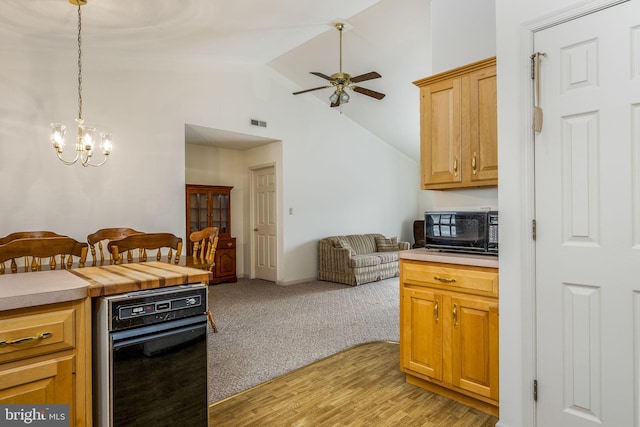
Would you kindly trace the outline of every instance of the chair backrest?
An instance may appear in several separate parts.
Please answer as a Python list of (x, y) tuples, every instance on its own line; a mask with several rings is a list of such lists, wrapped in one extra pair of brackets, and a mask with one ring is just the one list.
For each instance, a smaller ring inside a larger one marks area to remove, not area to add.
[[(99, 259), (100, 263), (104, 263), (105, 258), (104, 254), (104, 250), (110, 241), (121, 239), (128, 236), (138, 234), (142, 234), (142, 232), (129, 228), (103, 228), (87, 236), (87, 240), (89, 244), (89, 247), (94, 265), (97, 264), (96, 245), (97, 244), (99, 252)], [(110, 261), (110, 263), (114, 263), (112, 255), (108, 250)]]
[(18, 232), (12, 233), (4, 237), (0, 238), (0, 245), (3, 245), (17, 239), (30, 238), (53, 237), (67, 237), (67, 236), (56, 234), (58, 233), (47, 231), (24, 231), (22, 232)]
[(201, 230), (192, 232), (189, 236), (189, 239), (192, 246), (192, 257), (194, 265), (205, 265), (212, 266), (214, 262), (214, 258), (218, 240), (218, 235), (219, 231), (218, 227), (208, 227)]
[[(147, 262), (147, 250), (157, 250), (156, 257), (156, 261), (161, 261), (163, 256), (162, 251), (163, 249), (167, 250), (166, 257), (167, 262), (172, 263), (179, 264), (183, 244), (181, 238), (169, 233), (141, 233), (128, 236), (117, 240), (113, 240), (108, 243), (108, 249), (112, 256), (116, 264), (121, 264), (124, 260), (124, 253), (127, 252), (126, 258), (127, 262)], [(136, 250), (138, 251), (137, 257), (133, 257)]]
[(60, 269), (69, 269), (73, 267), (75, 262), (74, 257), (78, 257), (77, 267), (84, 267), (88, 250), (88, 244), (85, 242), (79, 242), (72, 238), (68, 237), (41, 237), (37, 238), (30, 238), (16, 239), (0, 246), (0, 274), (4, 274), (6, 269), (5, 262), (10, 261), (10, 269), (12, 273), (18, 273), (18, 266), (16, 260), (23, 257), (25, 258), (24, 267), (24, 272), (42, 270), (42, 259), (49, 258), (48, 269), (55, 270), (58, 266), (58, 262), (55, 257), (59, 257), (59, 263)]

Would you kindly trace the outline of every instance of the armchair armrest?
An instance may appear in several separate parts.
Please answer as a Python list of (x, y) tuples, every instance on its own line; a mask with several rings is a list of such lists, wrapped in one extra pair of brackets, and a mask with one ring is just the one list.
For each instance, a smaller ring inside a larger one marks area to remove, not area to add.
[(398, 245), (399, 250), (408, 250), (410, 247), (410, 243), (408, 242), (399, 242)]
[(348, 270), (347, 269), (350, 264), (350, 250), (346, 248), (334, 248), (329, 242), (323, 241), (319, 241), (319, 270), (328, 271), (339, 271), (343, 272)]

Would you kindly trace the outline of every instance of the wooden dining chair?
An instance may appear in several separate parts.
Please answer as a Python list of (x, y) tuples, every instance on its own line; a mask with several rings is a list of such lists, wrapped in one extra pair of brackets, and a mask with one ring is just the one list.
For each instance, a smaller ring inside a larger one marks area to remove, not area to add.
[[(94, 233), (87, 236), (87, 240), (94, 265), (100, 264), (101, 265), (105, 263), (105, 258), (104, 249), (109, 255), (109, 263), (113, 265), (114, 261), (112, 255), (106, 248), (110, 241), (121, 239), (127, 236), (144, 233), (130, 228), (104, 228), (98, 230)], [(96, 244), (99, 252), (99, 262), (97, 257)]]
[(8, 235), (4, 237), (0, 238), (0, 245), (3, 245), (17, 239), (30, 238), (55, 237), (69, 237), (67, 236), (58, 234), (54, 232), (48, 231), (24, 231), (22, 232), (15, 232)]
[[(39, 237), (35, 238), (28, 238), (16, 239), (0, 246), (0, 274), (4, 274), (6, 270), (5, 262), (10, 261), (10, 271), (16, 274), (19, 270), (17, 259), (25, 258), (24, 267), (25, 272), (42, 270), (44, 265), (46, 269), (54, 270), (58, 268), (63, 269), (70, 269), (74, 267), (84, 267), (88, 250), (88, 244), (85, 242), (79, 242), (70, 237)], [(43, 260), (48, 258), (48, 263), (43, 264)]]
[(187, 259), (186, 266), (212, 271), (214, 264), (215, 253), (217, 248), (218, 236), (219, 231), (218, 227), (208, 227), (201, 230), (192, 232), (189, 236), (189, 240), (192, 247), (192, 255)]
[[(169, 233), (141, 233), (128, 236), (117, 240), (113, 240), (108, 243), (107, 247), (113, 258), (115, 264), (122, 264), (125, 258), (123, 253), (127, 252), (126, 259), (127, 263), (136, 262), (145, 262), (148, 260), (147, 251), (152, 250), (157, 250), (155, 259), (160, 262), (164, 256), (168, 263), (179, 264), (183, 243), (181, 238)], [(162, 253), (166, 250), (166, 254)], [(137, 252), (137, 256), (133, 255)]]

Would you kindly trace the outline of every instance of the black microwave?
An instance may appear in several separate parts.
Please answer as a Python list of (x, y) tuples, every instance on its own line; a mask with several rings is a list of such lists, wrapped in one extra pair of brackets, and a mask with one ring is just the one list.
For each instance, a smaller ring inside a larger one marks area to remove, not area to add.
[(424, 225), (425, 237), (425, 248), (449, 252), (457, 252), (493, 255), (498, 255), (498, 211), (455, 211), (426, 211)]

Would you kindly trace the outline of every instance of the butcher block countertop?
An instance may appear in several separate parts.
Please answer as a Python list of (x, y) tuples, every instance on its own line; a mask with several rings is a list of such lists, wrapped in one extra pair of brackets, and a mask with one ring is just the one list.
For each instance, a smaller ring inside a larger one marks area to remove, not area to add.
[(155, 261), (156, 262), (134, 263), (83, 268), (71, 270), (73, 274), (89, 282), (88, 295), (91, 297), (106, 296), (141, 290), (153, 289), (191, 283), (209, 283), (211, 273), (204, 270), (179, 266), (178, 265)]
[(483, 267), (498, 268), (498, 257), (491, 255), (484, 255), (457, 253), (450, 253), (430, 250), (423, 248), (418, 248), (405, 251), (399, 251), (399, 259), (432, 262)]
[(211, 273), (207, 271), (157, 261), (153, 262), (111, 265), (64, 270), (45, 271), (0, 275), (0, 311), (8, 310), (82, 299), (88, 297), (105, 296), (134, 291), (172, 286), (189, 283), (208, 283)]

